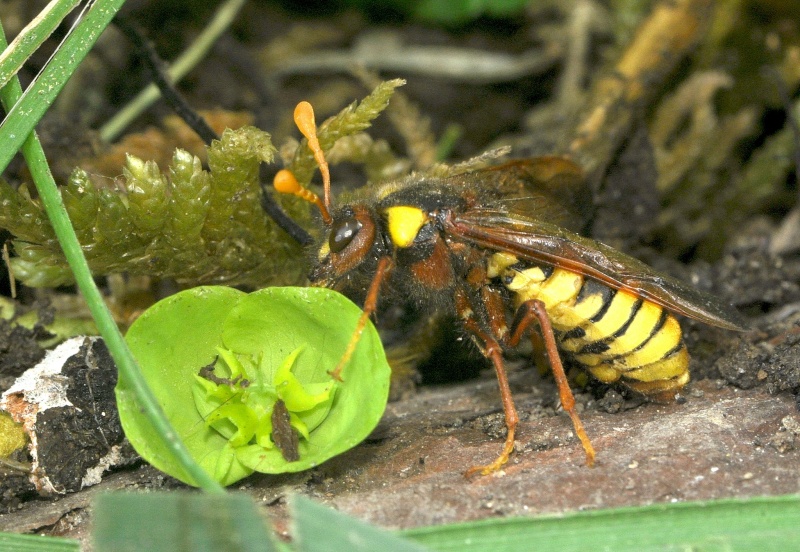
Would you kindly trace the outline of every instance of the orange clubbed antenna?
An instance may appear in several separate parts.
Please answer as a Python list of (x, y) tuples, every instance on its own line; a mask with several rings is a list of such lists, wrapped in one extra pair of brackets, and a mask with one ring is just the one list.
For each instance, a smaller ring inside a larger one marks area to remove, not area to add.
[(327, 225), (331, 224), (332, 218), (327, 208), (318, 195), (301, 185), (297, 180), (293, 173), (287, 169), (281, 169), (275, 176), (273, 180), (273, 186), (278, 192), (282, 193), (295, 195), (317, 206), (324, 222)]
[(330, 177), (328, 164), (325, 158), (317, 136), (317, 130), (313, 108), (309, 102), (305, 101), (301, 101), (296, 107), (294, 111), (294, 121), (301, 133), (306, 137), (309, 149), (311, 150), (318, 164), (323, 180), (324, 204), (326, 209), (330, 212), (331, 206)]

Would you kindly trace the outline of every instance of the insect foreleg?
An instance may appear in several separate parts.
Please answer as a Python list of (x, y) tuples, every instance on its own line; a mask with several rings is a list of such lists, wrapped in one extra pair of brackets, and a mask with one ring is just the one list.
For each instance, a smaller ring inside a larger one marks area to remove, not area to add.
[(504, 412), (507, 431), (505, 443), (501, 454), (490, 464), (471, 467), (465, 473), (465, 478), (479, 473), (487, 475), (498, 470), (506, 463), (514, 448), (515, 432), (519, 419), (510, 389), (502, 355), (502, 347), (497, 339), (489, 333), (483, 330), (475, 318), (475, 315), (464, 294), (457, 294), (457, 309), (466, 329), (476, 341), (484, 356), (491, 360), (496, 372)]
[(369, 288), (362, 311), (354, 332), (343, 355), (334, 370), (330, 371), (329, 375), (337, 380), (342, 381), (341, 374), (342, 370), (350, 360), (359, 342), (368, 320), (377, 308), (377, 304), (381, 286), (385, 278), (391, 270), (392, 266), (392, 261), (390, 257), (384, 257), (379, 260), (377, 269)]

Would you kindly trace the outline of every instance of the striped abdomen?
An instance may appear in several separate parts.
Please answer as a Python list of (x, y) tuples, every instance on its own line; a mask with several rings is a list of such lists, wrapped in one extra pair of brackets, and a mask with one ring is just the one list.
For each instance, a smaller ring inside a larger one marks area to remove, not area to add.
[(689, 381), (689, 358), (678, 321), (662, 307), (623, 290), (616, 290), (571, 271), (545, 266), (523, 266), (511, 255), (500, 253), (492, 257), (489, 268), (490, 276), (499, 276), (505, 286), (516, 294), (517, 306), (527, 300), (538, 299), (543, 303), (556, 333), (560, 348), (602, 381), (609, 383), (620, 379), (633, 389), (658, 399), (670, 398)]

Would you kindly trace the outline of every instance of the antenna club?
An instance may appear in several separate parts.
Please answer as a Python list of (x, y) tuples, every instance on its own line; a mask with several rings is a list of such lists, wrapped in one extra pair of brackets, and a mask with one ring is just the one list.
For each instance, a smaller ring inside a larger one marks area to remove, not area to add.
[(286, 194), (297, 194), (302, 188), (293, 173), (287, 169), (281, 169), (274, 177), (273, 182), (273, 186), (278, 192)]
[[(318, 139), (313, 107), (306, 101), (301, 101), (296, 106), (294, 112), (294, 121), (300, 131), (307, 140), (307, 144), (319, 166), (323, 181), (324, 200), (320, 211), (329, 212), (331, 208), (330, 175), (328, 164)], [(323, 214), (323, 218), (328, 222), (331, 219)]]
[(310, 190), (300, 185), (293, 173), (287, 169), (281, 169), (275, 176), (273, 180), (273, 187), (280, 193), (295, 195), (307, 201), (316, 205), (320, 211), (321, 216), (325, 224), (331, 224), (332, 218), (329, 211), (320, 198)]
[(310, 103), (306, 101), (301, 101), (296, 105), (294, 112), (294, 121), (300, 131), (310, 142), (312, 138), (316, 141), (316, 127), (314, 111)]

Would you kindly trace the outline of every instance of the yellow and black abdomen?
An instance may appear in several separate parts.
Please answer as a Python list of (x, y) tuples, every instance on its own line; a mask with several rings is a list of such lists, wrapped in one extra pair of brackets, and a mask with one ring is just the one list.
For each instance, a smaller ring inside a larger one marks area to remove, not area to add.
[(521, 267), (514, 256), (499, 252), (490, 259), (488, 275), (500, 277), (504, 285), (516, 294), (517, 306), (528, 300), (537, 299), (543, 303), (559, 340), (559, 347), (601, 381), (609, 383), (621, 380), (632, 389), (659, 400), (669, 399), (689, 381), (689, 358), (678, 321), (660, 306), (626, 291), (613, 289), (597, 281), (564, 269), (544, 266)]

